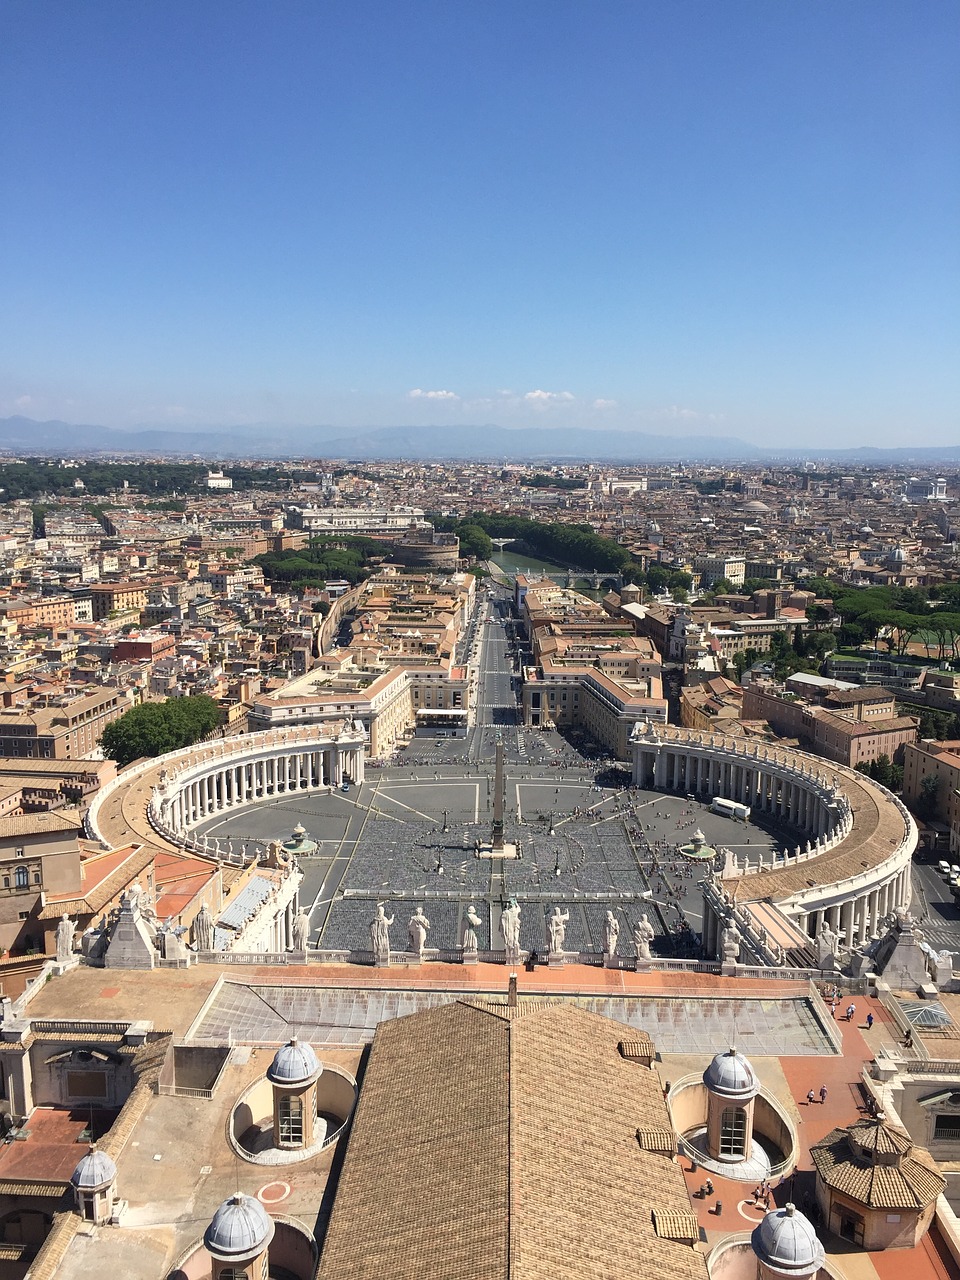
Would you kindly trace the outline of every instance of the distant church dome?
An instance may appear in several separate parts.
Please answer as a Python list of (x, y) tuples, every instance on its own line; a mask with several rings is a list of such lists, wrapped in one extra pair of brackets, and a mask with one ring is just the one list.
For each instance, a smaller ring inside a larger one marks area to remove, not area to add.
[(790, 1203), (784, 1207), (768, 1212), (751, 1235), (751, 1244), (754, 1252), (763, 1265), (770, 1271), (782, 1276), (806, 1277), (814, 1275), (824, 1263), (824, 1248), (809, 1220)]
[(898, 546), (898, 547), (892, 549), (888, 557), (889, 562), (892, 564), (903, 564), (906, 560), (906, 556), (902, 548)]
[(283, 1085), (303, 1084), (322, 1074), (322, 1067), (311, 1045), (293, 1038), (278, 1050), (267, 1072), (267, 1078), (273, 1083)]
[(781, 518), (784, 523), (795, 523), (799, 520), (800, 514), (796, 506), (791, 504), (784, 508), (781, 514)]
[(722, 1097), (738, 1101), (747, 1101), (758, 1093), (760, 1086), (755, 1071), (747, 1059), (734, 1048), (730, 1048), (726, 1053), (716, 1055), (703, 1073), (703, 1082), (708, 1091)]
[(744, 512), (748, 512), (756, 514), (762, 514), (769, 513), (770, 509), (768, 505), (759, 500), (753, 500), (746, 503), (743, 508)]
[(218, 1260), (247, 1258), (260, 1252), (272, 1239), (275, 1229), (273, 1219), (259, 1201), (247, 1195), (238, 1192), (219, 1207), (204, 1234), (204, 1247)]

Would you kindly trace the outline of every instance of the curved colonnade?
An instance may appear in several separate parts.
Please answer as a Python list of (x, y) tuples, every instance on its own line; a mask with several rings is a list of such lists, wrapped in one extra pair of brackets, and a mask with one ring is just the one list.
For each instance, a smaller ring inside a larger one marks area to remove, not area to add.
[(235, 842), (191, 836), (189, 829), (209, 816), (296, 792), (324, 791), (339, 787), (346, 778), (357, 785), (363, 781), (366, 734), (359, 722), (348, 720), (323, 725), (240, 736), (169, 753), (128, 767), (96, 795), (85, 817), (86, 834), (109, 848), (118, 847), (137, 837), (153, 845), (192, 850), (226, 861), (238, 862), (249, 856)]
[(892, 910), (909, 904), (912, 892), (910, 869), (918, 833), (911, 814), (887, 789), (848, 768), (802, 752), (668, 726), (640, 724), (631, 738), (634, 785), (742, 803), (796, 829), (801, 842), (792, 851), (756, 866), (743, 867), (729, 857), (716, 893), (705, 895), (703, 947), (708, 955), (718, 954), (723, 919), (715, 905), (734, 894), (739, 904), (770, 901), (808, 938), (816, 938), (826, 926), (845, 938), (847, 947), (863, 946), (881, 932), (881, 923)]
[[(911, 901), (910, 865), (918, 834), (911, 815), (889, 791), (860, 774), (805, 753), (674, 727), (641, 723), (631, 737), (634, 785), (743, 803), (798, 831), (795, 849), (759, 865), (741, 866), (729, 855), (719, 883), (706, 886), (703, 942), (706, 955), (717, 955), (728, 902), (735, 890), (737, 906), (770, 901), (806, 938), (814, 938), (827, 926), (847, 940), (847, 946), (863, 946), (881, 932), (881, 923), (892, 910)], [(363, 782), (366, 734), (359, 722), (344, 720), (329, 724), (245, 735), (171, 753), (129, 767), (96, 795), (85, 817), (86, 833), (109, 849), (137, 840), (162, 847), (193, 850), (226, 862), (239, 863), (256, 855), (235, 842), (192, 836), (191, 827), (210, 816), (286, 794), (334, 789), (345, 779)]]

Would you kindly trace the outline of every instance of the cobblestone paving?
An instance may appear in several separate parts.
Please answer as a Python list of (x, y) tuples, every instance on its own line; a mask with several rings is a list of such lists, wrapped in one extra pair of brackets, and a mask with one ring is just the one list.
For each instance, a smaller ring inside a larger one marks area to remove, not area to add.
[(374, 771), (362, 787), (348, 794), (301, 795), (221, 816), (200, 828), (213, 835), (253, 841), (284, 838), (300, 821), (320, 847), (317, 858), (302, 861), (305, 878), (301, 898), (311, 912), (312, 942), (326, 949), (367, 949), (369, 923), (378, 900), (393, 904), (395, 949), (406, 946), (406, 921), (419, 901), (431, 923), (427, 946), (444, 949), (457, 947), (462, 913), (473, 900), (485, 922), (477, 936), (482, 950), (501, 946), (497, 927), (502, 904), (515, 894), (522, 908), (521, 945), (527, 950), (547, 951), (546, 917), (555, 904), (570, 912), (564, 947), (570, 951), (601, 952), (607, 909), (612, 910), (620, 926), (619, 954), (633, 954), (629, 939), (642, 911), (658, 931), (653, 950), (663, 956), (697, 956), (702, 898), (699, 883), (708, 866), (682, 858), (675, 850), (700, 827), (708, 844), (733, 848), (741, 857), (753, 859), (782, 847), (776, 829), (740, 823), (710, 812), (707, 804), (661, 793), (597, 787), (582, 767), (514, 769), (507, 776), (506, 839), (518, 845), (522, 856), (515, 860), (477, 859), (475, 841), (488, 839), (490, 828), (490, 780), (484, 772), (426, 776), (438, 770), (413, 764), (401, 769)]

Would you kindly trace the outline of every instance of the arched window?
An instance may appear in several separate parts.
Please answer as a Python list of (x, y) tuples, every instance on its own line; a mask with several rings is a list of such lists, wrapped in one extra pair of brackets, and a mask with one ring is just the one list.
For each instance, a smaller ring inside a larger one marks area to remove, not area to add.
[(719, 1150), (720, 1156), (744, 1156), (745, 1152), (746, 1128), (746, 1111), (742, 1108), (730, 1106), (725, 1108), (721, 1115)]
[(15, 871), (15, 888), (27, 888), (29, 883), (28, 869), (23, 866), (18, 866)]
[(279, 1139), (282, 1143), (295, 1144), (303, 1144), (303, 1107), (302, 1100), (299, 1096), (281, 1095), (278, 1101), (278, 1117)]

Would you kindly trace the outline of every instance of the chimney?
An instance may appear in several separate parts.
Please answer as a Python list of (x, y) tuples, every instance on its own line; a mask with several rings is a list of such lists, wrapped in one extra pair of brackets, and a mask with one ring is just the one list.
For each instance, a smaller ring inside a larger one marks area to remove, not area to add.
[(516, 1008), (518, 1001), (517, 974), (515, 972), (510, 974), (509, 979), (507, 1003), (509, 1007)]

